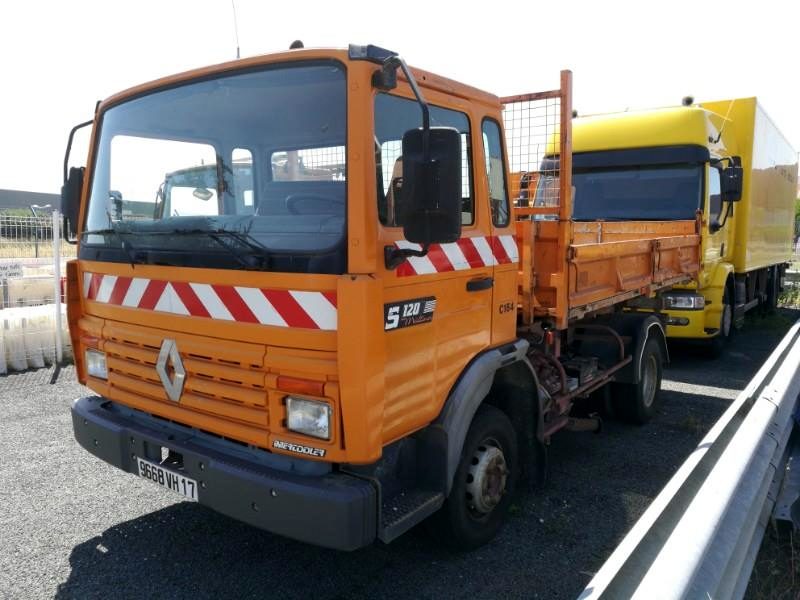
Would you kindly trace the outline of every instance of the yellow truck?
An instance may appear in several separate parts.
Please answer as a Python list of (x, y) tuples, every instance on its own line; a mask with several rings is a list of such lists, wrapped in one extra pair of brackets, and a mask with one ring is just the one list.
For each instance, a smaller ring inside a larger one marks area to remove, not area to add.
[[(97, 105), (87, 167), (66, 169), (62, 201), (70, 235), (78, 243), (78, 258), (68, 263), (68, 317), (78, 379), (93, 392), (71, 406), (77, 442), (102, 460), (240, 520), (284, 536), (344, 550), (390, 541), (430, 516), (443, 531), (441, 538), (466, 549), (490, 541), (502, 523), (520, 476), (540, 479), (549, 438), (561, 429), (595, 427), (598, 422), (571, 414), (573, 401), (613, 384), (621, 413), (642, 424), (654, 415), (667, 350), (663, 324), (658, 315), (624, 311), (628, 302), (697, 277), (701, 248), (695, 215), (655, 222), (588, 223), (571, 220), (570, 172), (571, 73), (564, 71), (558, 90), (502, 98), (406, 65), (395, 53), (372, 46), (345, 49), (298, 49), (198, 69), (126, 90)], [(519, 209), (509, 202), (509, 166), (528, 171), (538, 127), (530, 115), (537, 109), (559, 128), (559, 163), (564, 173), (548, 207)]]
[[(697, 281), (662, 294), (659, 306), (668, 316), (668, 337), (707, 340), (713, 352), (718, 354), (732, 334), (734, 325), (753, 307), (774, 308), (792, 250), (798, 162), (796, 153), (753, 97), (694, 104), (689, 97), (682, 106), (581, 117), (573, 120), (573, 162), (574, 218), (576, 229), (594, 230), (597, 221), (690, 219), (698, 215), (702, 239), (701, 270)], [(551, 185), (546, 177), (540, 178), (535, 204), (544, 205)]]

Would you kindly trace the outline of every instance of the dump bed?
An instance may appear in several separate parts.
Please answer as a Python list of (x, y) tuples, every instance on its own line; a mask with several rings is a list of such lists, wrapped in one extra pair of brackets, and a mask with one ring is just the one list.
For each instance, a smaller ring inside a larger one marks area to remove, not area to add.
[(517, 224), (517, 237), (521, 256), (519, 293), (524, 322), (529, 323), (537, 318), (550, 317), (563, 326), (594, 311), (680, 283), (685, 283), (696, 277), (700, 266), (700, 237), (696, 232), (696, 221), (569, 222), (571, 243), (565, 249), (558, 245), (558, 221), (519, 220)]
[(725, 134), (733, 134), (734, 140), (728, 150), (731, 154), (741, 156), (744, 173), (742, 198), (734, 208), (735, 231), (733, 261), (735, 272), (742, 273), (788, 261), (791, 257), (794, 228), (794, 208), (797, 192), (797, 154), (758, 103), (756, 97), (701, 103), (702, 107), (727, 119)]
[[(516, 193), (517, 240), (520, 258), (519, 297), (523, 322), (527, 325), (540, 318), (551, 319), (559, 330), (588, 314), (679, 283), (687, 283), (697, 276), (700, 268), (700, 220), (574, 222), (572, 218), (571, 74), (563, 71), (559, 90), (503, 98), (506, 136), (512, 180), (510, 189)], [(536, 181), (543, 190), (534, 196), (529, 181)]]

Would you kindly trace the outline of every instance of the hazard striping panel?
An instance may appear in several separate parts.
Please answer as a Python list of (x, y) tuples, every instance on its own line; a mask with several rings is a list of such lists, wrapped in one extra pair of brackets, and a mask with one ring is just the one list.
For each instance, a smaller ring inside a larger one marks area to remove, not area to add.
[(301, 291), (255, 288), (225, 285), (159, 280), (135, 277), (126, 277), (86, 272), (83, 275), (83, 294), (86, 299), (100, 303), (130, 308), (149, 310), (179, 315), (284, 327), (326, 330), (337, 330), (337, 300), (335, 291)]
[[(481, 236), (461, 238), (454, 243), (440, 244), (431, 244), (426, 255), (419, 257), (409, 257), (396, 270), (398, 277), (466, 270), (504, 264), (515, 263), (519, 260), (516, 242), (513, 235), (501, 235), (499, 236)], [(421, 250), (421, 245), (401, 240), (394, 243), (399, 249)]]

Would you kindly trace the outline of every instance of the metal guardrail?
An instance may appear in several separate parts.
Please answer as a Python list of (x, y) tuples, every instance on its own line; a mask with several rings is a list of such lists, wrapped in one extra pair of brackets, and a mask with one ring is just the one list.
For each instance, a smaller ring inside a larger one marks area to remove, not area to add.
[(580, 595), (580, 600), (617, 598), (654, 599), (707, 598), (722, 599), (743, 597), (783, 478), (787, 447), (800, 388), (800, 325), (797, 321), (745, 389), (730, 406), (656, 498)]

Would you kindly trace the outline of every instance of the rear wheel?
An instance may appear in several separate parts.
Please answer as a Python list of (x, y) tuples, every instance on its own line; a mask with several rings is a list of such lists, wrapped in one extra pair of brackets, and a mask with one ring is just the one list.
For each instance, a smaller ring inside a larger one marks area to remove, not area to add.
[(661, 383), (663, 368), (663, 358), (661, 346), (655, 338), (649, 337), (644, 346), (640, 362), (640, 373), (639, 382), (635, 384), (614, 383), (611, 391), (613, 408), (616, 415), (626, 421), (638, 424), (645, 424), (654, 416), (657, 404)]
[(764, 313), (770, 313), (776, 310), (778, 303), (778, 299), (780, 291), (780, 283), (779, 281), (780, 267), (774, 266), (769, 269), (767, 281), (767, 288), (765, 305), (764, 306)]
[(450, 494), (439, 513), (435, 516), (436, 524), (449, 546), (459, 550), (471, 550), (488, 542), (496, 535), (505, 520), (518, 477), (518, 453), (516, 433), (508, 417), (501, 410), (489, 405), (482, 405), (477, 411), (466, 437)]

